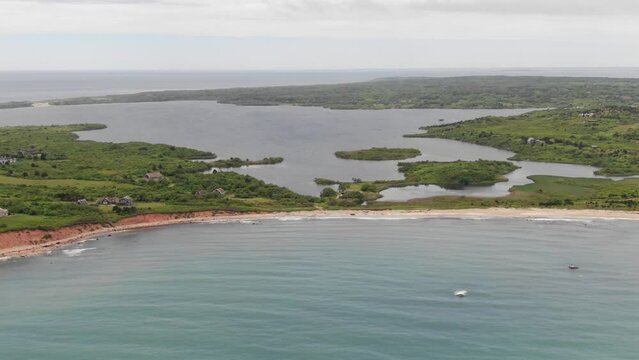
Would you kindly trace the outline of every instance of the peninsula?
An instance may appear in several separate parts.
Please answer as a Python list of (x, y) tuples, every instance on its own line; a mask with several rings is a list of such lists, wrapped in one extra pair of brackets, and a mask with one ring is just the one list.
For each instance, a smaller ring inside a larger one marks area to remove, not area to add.
[[(496, 76), (463, 76), (459, 77), (426, 77), (386, 78), (356, 83), (325, 85), (287, 86), (202, 90), (180, 90), (152, 91), (136, 93), (46, 100), (37, 103), (55, 106), (69, 105), (152, 102), (181, 101), (215, 101), (229, 104), (259, 106), (287, 105), (316, 106), (334, 109), (370, 109), (471, 108), (494, 109), (511, 108), (559, 108), (581, 106), (591, 106), (604, 103), (632, 105), (639, 103), (639, 79), (583, 77)], [(34, 101), (23, 101), (0, 104), (0, 108), (31, 107)]]

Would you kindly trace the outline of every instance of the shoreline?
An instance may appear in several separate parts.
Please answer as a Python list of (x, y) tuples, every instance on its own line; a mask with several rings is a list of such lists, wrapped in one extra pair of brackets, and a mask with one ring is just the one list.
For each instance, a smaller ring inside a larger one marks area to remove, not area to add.
[(39, 255), (94, 237), (105, 236), (120, 232), (181, 224), (203, 223), (215, 221), (267, 220), (286, 218), (305, 219), (354, 218), (360, 217), (383, 219), (387, 218), (404, 219), (468, 218), (487, 219), (496, 218), (509, 219), (566, 219), (639, 220), (639, 212), (634, 212), (607, 210), (581, 210), (532, 208), (520, 209), (498, 208), (486, 208), (484, 209), (419, 210), (315, 210), (288, 212), (243, 212), (209, 211), (186, 213), (152, 214), (139, 215), (123, 219), (114, 224), (92, 224), (76, 225), (51, 231), (37, 230), (27, 230), (13, 231), (0, 234), (0, 261), (18, 257), (27, 257)]

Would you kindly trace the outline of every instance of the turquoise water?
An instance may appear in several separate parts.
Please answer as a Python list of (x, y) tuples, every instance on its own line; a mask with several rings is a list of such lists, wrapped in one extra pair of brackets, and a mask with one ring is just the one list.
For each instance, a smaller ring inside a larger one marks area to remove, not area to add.
[[(401, 220), (330, 219), (289, 221), (271, 220), (255, 223), (198, 224), (124, 233), (87, 242), (45, 256), (0, 262), (0, 359), (636, 359), (639, 348), (639, 271), (637, 233), (639, 223), (620, 221), (480, 220), (464, 219), (423, 219)], [(456, 289), (469, 289), (469, 296), (462, 299), (452, 296)], [(580, 270), (567, 270), (568, 263), (578, 263)]]

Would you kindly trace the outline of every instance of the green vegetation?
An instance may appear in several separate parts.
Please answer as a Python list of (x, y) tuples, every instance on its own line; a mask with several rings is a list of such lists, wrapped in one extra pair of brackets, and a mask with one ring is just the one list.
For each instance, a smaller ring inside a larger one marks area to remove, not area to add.
[(0, 184), (17, 185), (39, 186), (54, 187), (65, 187), (84, 188), (107, 187), (116, 187), (122, 189), (134, 188), (134, 185), (109, 181), (96, 181), (88, 180), (66, 179), (48, 179), (44, 180), (40, 179), (29, 179), (0, 175)]
[(592, 208), (609, 209), (629, 209), (636, 210), (639, 205), (639, 179), (632, 178), (616, 181), (609, 179), (585, 178), (573, 178), (537, 175), (529, 177), (534, 183), (520, 186), (516, 186), (511, 189), (513, 196), (520, 194), (533, 194), (538, 200), (537, 206), (548, 207)]
[[(265, 183), (252, 177), (231, 172), (202, 174), (212, 166), (205, 162), (192, 160), (215, 158), (214, 154), (191, 149), (158, 144), (134, 143), (115, 144), (90, 141), (78, 141), (74, 132), (101, 129), (104, 125), (84, 124), (82, 125), (11, 127), (0, 128), (0, 155), (16, 158), (16, 163), (0, 166), (0, 207), (7, 208), (12, 215), (0, 220), (0, 231), (30, 228), (52, 229), (72, 224), (113, 222), (125, 216), (145, 213), (194, 211), (214, 209), (238, 210), (242, 211), (312, 209), (317, 199), (300, 195), (285, 188)], [(96, 200), (106, 197), (121, 197), (130, 196), (136, 203), (132, 206), (95, 206)], [(162, 172), (163, 178), (159, 181), (144, 181), (144, 174), (148, 172)], [(87, 202), (75, 203), (85, 198)]]
[(573, 206), (593, 208), (609, 208), (616, 209), (623, 208), (636, 209), (639, 205), (639, 179), (632, 178), (616, 181), (609, 179), (585, 178), (570, 178), (538, 175), (529, 177), (535, 183), (515, 187), (510, 190), (516, 193), (521, 192), (534, 193), (544, 199), (540, 202), (540, 206)]
[(201, 172), (209, 168), (208, 164), (187, 160), (215, 158), (215, 154), (191, 149), (165, 145), (134, 142), (128, 143), (105, 143), (90, 141), (77, 141), (77, 135), (73, 132), (102, 129), (104, 125), (94, 124), (81, 124), (77, 125), (57, 126), (9, 127), (0, 128), (0, 153), (18, 159), (16, 163), (5, 168), (5, 175), (30, 179), (62, 179), (101, 180), (134, 183), (142, 177), (146, 172), (159, 171), (166, 175)]
[(30, 107), (33, 105), (32, 102), (26, 101), (11, 101), (13, 102), (0, 103), (0, 109), (6, 109), (17, 108)]
[(417, 137), (427, 137), (451, 139), (499, 148), (516, 152), (511, 160), (526, 160), (580, 164), (596, 166), (602, 168), (596, 173), (604, 175), (630, 175), (639, 174), (639, 109), (635, 107), (609, 106), (580, 109), (539, 111), (511, 117), (488, 117), (454, 124), (426, 127), (427, 133), (406, 136)]
[(507, 180), (505, 175), (519, 168), (510, 162), (498, 161), (479, 160), (474, 161), (434, 162), (429, 161), (409, 163), (399, 163), (399, 171), (405, 175), (405, 181), (409, 183), (423, 185), (431, 184), (450, 189), (457, 189), (467, 186), (486, 186)]
[[(423, 185), (436, 185), (450, 189), (458, 189), (467, 186), (486, 186), (507, 180), (505, 175), (519, 168), (510, 162), (479, 160), (474, 161), (434, 162), (429, 161), (419, 162), (399, 163), (399, 171), (404, 174), (404, 180), (386, 180), (364, 181), (355, 178), (353, 182), (339, 182), (340, 193), (335, 200), (340, 200), (345, 196), (350, 199), (356, 198), (362, 201), (374, 201), (380, 197), (380, 192), (388, 188)], [(338, 205), (340, 201), (333, 201), (331, 205)]]
[[(425, 77), (380, 79), (366, 82), (330, 85), (289, 86), (211, 90), (187, 90), (146, 92), (131, 94), (51, 100), (50, 105), (61, 105), (204, 100), (241, 105), (278, 105), (285, 104), (305, 106), (318, 106), (336, 109), (440, 108), (533, 108), (587, 106), (603, 103), (624, 104), (632, 105), (639, 103), (639, 79), (556, 77), (545, 77), (469, 76), (464, 77), (430, 78)], [(26, 101), (23, 106), (32, 106)]]
[(390, 160), (402, 160), (420, 156), (421, 152), (417, 149), (407, 148), (378, 148), (375, 147), (363, 150), (347, 151), (339, 151), (334, 154), (340, 159), (361, 160), (371, 160), (375, 161)]
[(246, 159), (244, 160), (237, 157), (233, 157), (229, 159), (217, 160), (211, 163), (212, 167), (223, 168), (238, 168), (243, 166), (260, 165), (269, 165), (281, 163), (285, 160), (281, 157), (266, 157), (260, 160), (252, 160)]
[(245, 88), (222, 90), (211, 93), (218, 102), (242, 105), (275, 105), (286, 104), (308, 106), (319, 106), (336, 109), (378, 109), (401, 108), (526, 108), (563, 107), (589, 105), (603, 102), (633, 104), (639, 102), (639, 79), (583, 78), (561, 77), (517, 77), (495, 76), (472, 76), (466, 77), (431, 78), (418, 77), (412, 78), (390, 78), (358, 83), (330, 85), (271, 87), (267, 88)]
[(335, 197), (339, 194), (335, 190), (329, 187), (325, 188), (321, 191), (320, 196), (322, 198), (330, 198)]

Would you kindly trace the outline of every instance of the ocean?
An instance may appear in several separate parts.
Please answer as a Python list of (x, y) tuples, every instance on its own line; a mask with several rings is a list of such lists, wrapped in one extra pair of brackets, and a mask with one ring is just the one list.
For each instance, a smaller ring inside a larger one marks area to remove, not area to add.
[[(639, 224), (630, 221), (519, 219), (345, 219), (289, 219), (184, 225), (117, 234), (54, 251), (49, 255), (0, 263), (0, 359), (468, 359), (636, 359), (639, 348), (639, 244), (635, 241)], [(456, 298), (453, 291), (468, 289), (468, 297)], [(568, 270), (572, 262), (581, 269)]]

